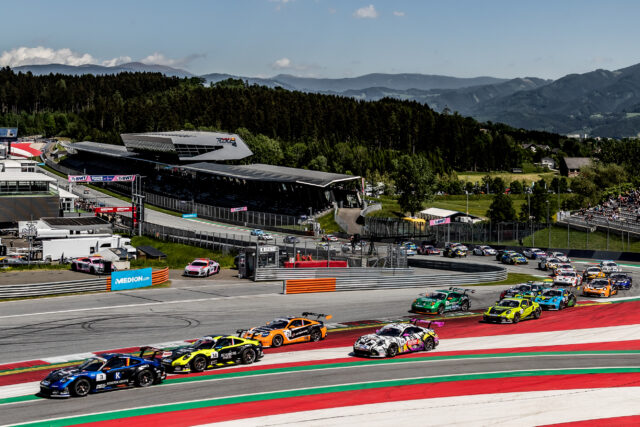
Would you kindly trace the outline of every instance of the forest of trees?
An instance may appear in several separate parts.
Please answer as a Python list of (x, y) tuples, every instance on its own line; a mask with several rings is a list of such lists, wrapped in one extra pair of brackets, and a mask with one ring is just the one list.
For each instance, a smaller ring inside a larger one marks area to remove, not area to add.
[(119, 133), (186, 129), (219, 130), (239, 133), (256, 153), (249, 161), (362, 175), (372, 179), (392, 175), (402, 169), (401, 155), (408, 154), (423, 157), (435, 173), (441, 174), (456, 170), (508, 170), (534, 160), (531, 153), (520, 146), (525, 142), (543, 144), (563, 150), (570, 155), (582, 154), (585, 148), (554, 134), (513, 129), (501, 124), (483, 123), (456, 114), (438, 114), (423, 104), (392, 99), (368, 102), (348, 98), (250, 86), (239, 80), (228, 80), (206, 88), (201, 79), (166, 77), (157, 73), (125, 73), (101, 76), (85, 75), (78, 76), (17, 74), (7, 67), (0, 70), (0, 126), (19, 126), (21, 135), (40, 134), (116, 144), (121, 144)]

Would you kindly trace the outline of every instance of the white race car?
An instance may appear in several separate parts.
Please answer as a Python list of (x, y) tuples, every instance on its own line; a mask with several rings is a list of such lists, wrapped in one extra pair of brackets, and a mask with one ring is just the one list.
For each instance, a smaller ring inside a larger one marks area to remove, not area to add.
[(582, 283), (582, 277), (575, 272), (564, 272), (554, 277), (554, 286), (560, 286), (564, 287), (568, 286), (575, 287), (579, 287)]
[(105, 270), (105, 262), (106, 260), (99, 256), (93, 256), (89, 257), (83, 257), (74, 259), (71, 263), (71, 270), (74, 271), (86, 272), (92, 274), (103, 274), (107, 273), (110, 274), (111, 272), (116, 270), (116, 268), (112, 263), (111, 267), (111, 271), (107, 272)]
[(497, 251), (489, 246), (485, 245), (481, 245), (483, 246), (476, 246), (473, 250), (474, 255), (485, 256), (495, 256), (497, 253)]
[(561, 252), (553, 252), (552, 254), (551, 252), (551, 256), (558, 259), (559, 260), (564, 263), (570, 263), (571, 261), (566, 254), (565, 254)]
[(200, 258), (196, 259), (186, 266), (184, 270), (184, 276), (201, 277), (207, 277), (211, 275), (219, 273), (220, 267), (218, 263), (210, 259)]
[(600, 262), (600, 267), (604, 273), (608, 275), (608, 274), (621, 271), (621, 268), (615, 262), (610, 260), (608, 260)]
[(271, 234), (263, 232), (263, 233), (258, 235), (256, 239), (266, 241), (273, 240), (273, 236)]
[(522, 253), (526, 257), (530, 259), (535, 259), (541, 256), (543, 256), (547, 254), (542, 250), (538, 248), (527, 248), (529, 249), (524, 249)]
[(565, 272), (577, 272), (577, 270), (571, 264), (565, 263), (561, 263), (563, 264), (557, 264), (553, 269), (553, 275), (557, 275), (561, 274)]
[(401, 353), (432, 350), (438, 345), (439, 339), (435, 331), (429, 327), (432, 325), (441, 326), (444, 322), (428, 322), (427, 327), (416, 326), (417, 320), (412, 323), (393, 323), (384, 326), (373, 334), (364, 335), (357, 339), (353, 347), (355, 356), (382, 357), (393, 357)]

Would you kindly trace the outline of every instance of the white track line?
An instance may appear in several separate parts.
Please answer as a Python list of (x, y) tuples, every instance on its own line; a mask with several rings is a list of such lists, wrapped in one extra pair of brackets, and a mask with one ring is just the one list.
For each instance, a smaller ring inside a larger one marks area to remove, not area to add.
[(624, 388), (577, 389), (488, 394), (412, 400), (361, 405), (289, 413), (270, 416), (250, 418), (215, 424), (216, 427), (260, 426), (327, 426), (364, 425), (371, 426), (412, 425), (417, 424), (433, 426), (530, 426), (636, 415), (640, 414), (640, 387), (623, 387)]

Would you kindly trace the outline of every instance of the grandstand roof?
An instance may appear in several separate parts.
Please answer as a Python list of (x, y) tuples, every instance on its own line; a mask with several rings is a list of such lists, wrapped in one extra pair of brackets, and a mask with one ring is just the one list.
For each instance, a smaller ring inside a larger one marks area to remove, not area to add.
[(72, 151), (74, 150), (108, 156), (113, 157), (136, 157), (138, 153), (131, 152), (124, 146), (101, 143), (87, 141), (83, 141), (66, 145), (67, 149)]
[(189, 170), (240, 179), (260, 181), (286, 182), (310, 185), (320, 187), (325, 187), (333, 183), (358, 179), (359, 176), (331, 173), (309, 170), (262, 164), (244, 165), (231, 165), (215, 164), (202, 162), (200, 163), (189, 164), (181, 167)]

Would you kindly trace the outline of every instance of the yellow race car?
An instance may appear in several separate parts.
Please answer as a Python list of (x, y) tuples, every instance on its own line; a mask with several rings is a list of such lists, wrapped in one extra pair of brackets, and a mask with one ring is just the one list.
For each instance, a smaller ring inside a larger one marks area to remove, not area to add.
[(531, 318), (538, 319), (540, 316), (542, 311), (540, 305), (528, 298), (521, 298), (514, 297), (510, 298), (506, 298), (499, 301), (487, 310), (483, 315), (483, 321), (491, 323), (495, 322), (498, 323), (518, 323), (521, 319)]
[(184, 346), (169, 350), (165, 350), (162, 354), (162, 364), (168, 372), (201, 372), (206, 369), (239, 363), (246, 364), (251, 364), (263, 357), (263, 350), (260, 342), (236, 336), (206, 336), (188, 346)]
[(586, 281), (601, 278), (605, 278), (605, 274), (599, 266), (589, 266), (584, 270), (583, 275), (583, 281)]

